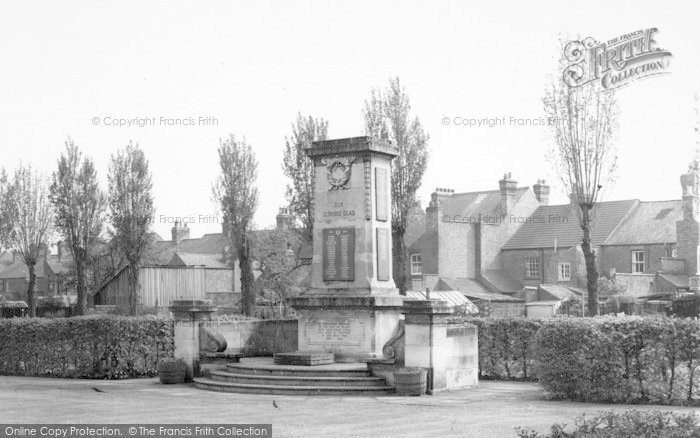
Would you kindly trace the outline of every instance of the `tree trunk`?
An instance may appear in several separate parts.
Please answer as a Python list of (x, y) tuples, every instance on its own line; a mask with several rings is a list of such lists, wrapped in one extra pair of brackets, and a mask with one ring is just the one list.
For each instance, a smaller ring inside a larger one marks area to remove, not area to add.
[(407, 290), (406, 279), (406, 250), (404, 238), (405, 233), (400, 230), (393, 230), (392, 243), (393, 241), (393, 277), (400, 294), (405, 295)]
[(29, 317), (34, 317), (37, 315), (36, 309), (35, 298), (35, 291), (36, 279), (35, 268), (36, 262), (31, 262), (27, 264), (29, 277), (27, 293), (27, 303), (28, 307), (27, 311)]
[(77, 302), (76, 311), (75, 315), (84, 315), (87, 307), (86, 281), (85, 274), (84, 261), (80, 257), (76, 257), (77, 295)]
[(250, 258), (250, 244), (248, 239), (244, 235), (243, 242), (239, 249), (239, 264), (241, 279), (241, 314), (248, 316), (253, 316), (254, 312), (256, 296), (255, 297), (254, 278), (252, 271), (252, 266)]
[(588, 316), (596, 316), (598, 313), (598, 273), (596, 263), (596, 256), (591, 246), (591, 220), (590, 215), (591, 211), (591, 207), (586, 205), (581, 205), (581, 212), (582, 216), (581, 227), (583, 231), (582, 251), (583, 251), (586, 265), (588, 300)]
[(139, 301), (138, 290), (138, 267), (135, 267), (133, 263), (130, 263), (128, 268), (129, 298), (129, 309), (130, 315), (135, 316), (138, 312)]

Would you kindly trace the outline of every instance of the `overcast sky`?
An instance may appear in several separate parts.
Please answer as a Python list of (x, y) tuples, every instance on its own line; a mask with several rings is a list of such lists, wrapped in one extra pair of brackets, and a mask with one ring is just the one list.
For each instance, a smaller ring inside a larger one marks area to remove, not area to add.
[[(152, 168), (157, 211), (155, 229), (167, 239), (171, 224), (161, 222), (161, 217), (195, 216), (191, 237), (221, 229), (214, 219), (210, 224), (203, 216), (219, 214), (211, 196), (211, 185), (218, 172), (217, 151), (219, 139), (233, 133), (251, 142), (259, 160), (260, 204), (256, 218), (257, 226), (272, 226), (278, 207), (284, 204), (285, 179), (280, 169), (283, 147), (297, 113), (329, 119), (330, 138), (363, 135), (362, 106), (372, 87), (385, 87), (390, 76), (399, 76), (411, 98), (412, 108), (430, 135), (430, 159), (420, 196), (424, 202), (435, 187), (453, 188), (456, 192), (495, 189), (504, 172), (510, 171), (521, 186), (530, 186), (543, 177), (552, 183), (554, 204), (566, 201), (544, 156), (551, 144), (546, 128), (535, 126), (510, 126), (510, 118), (542, 118), (541, 96), (559, 53), (559, 38), (580, 35), (606, 40), (641, 29), (658, 27), (657, 45), (673, 53), (669, 75), (647, 78), (618, 91), (621, 113), (617, 141), (620, 164), (618, 183), (604, 194), (607, 199), (680, 199), (679, 177), (694, 152), (694, 92), (700, 88), (699, 1), (568, 2), (420, 1), (284, 2), (46, 2), (4, 2), (0, 10), (0, 166), (10, 169), (29, 161), (47, 173), (52, 171), (68, 135), (95, 161), (105, 187), (109, 155), (132, 140), (142, 145)], [(506, 117), (506, 126), (468, 127), (442, 124), (442, 119)], [(113, 127), (114, 119), (155, 118), (155, 123), (142, 127)], [(175, 127), (162, 124), (168, 119), (192, 119), (196, 125)], [(218, 120), (210, 126), (200, 124), (200, 117)]]

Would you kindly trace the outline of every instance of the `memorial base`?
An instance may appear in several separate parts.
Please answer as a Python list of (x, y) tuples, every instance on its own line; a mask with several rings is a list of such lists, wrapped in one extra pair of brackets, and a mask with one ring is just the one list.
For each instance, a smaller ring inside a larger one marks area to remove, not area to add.
[(382, 348), (390, 339), (400, 319), (403, 300), (399, 295), (385, 296), (328, 296), (315, 295), (294, 298), (291, 303), (298, 315), (298, 348), (302, 351), (334, 352), (335, 362), (366, 362), (370, 360), (383, 358)]

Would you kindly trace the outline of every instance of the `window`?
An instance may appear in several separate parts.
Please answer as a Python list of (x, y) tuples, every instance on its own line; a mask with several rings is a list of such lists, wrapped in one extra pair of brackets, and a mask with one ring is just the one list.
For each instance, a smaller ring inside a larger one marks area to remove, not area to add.
[(530, 258), (526, 259), (526, 277), (531, 278), (538, 278), (539, 276), (539, 260), (536, 258)]
[(422, 273), (422, 255), (420, 254), (411, 254), (410, 259), (410, 269), (411, 275), (421, 275)]
[(571, 280), (571, 267), (570, 263), (559, 263), (558, 266), (558, 280), (561, 281), (567, 281)]
[(632, 251), (632, 273), (641, 273), (645, 272), (645, 255), (644, 251), (640, 250)]
[(673, 258), (677, 258), (678, 256), (677, 248), (673, 248), (671, 252), (671, 257)]

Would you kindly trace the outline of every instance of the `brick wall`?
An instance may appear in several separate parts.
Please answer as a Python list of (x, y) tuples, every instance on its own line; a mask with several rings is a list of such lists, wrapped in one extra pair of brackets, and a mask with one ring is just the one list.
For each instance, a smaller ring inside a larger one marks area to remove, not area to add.
[(625, 289), (625, 295), (638, 296), (648, 295), (656, 293), (655, 286), (655, 282), (656, 274), (628, 274), (624, 273), (615, 275), (615, 283)]
[(438, 275), (441, 277), (457, 277), (462, 278), (475, 276), (474, 271), (474, 225), (469, 223), (449, 222), (441, 222), (438, 239)]
[[(502, 269), (525, 286), (536, 286), (543, 283), (552, 284), (560, 284), (570, 286), (581, 286), (585, 284), (586, 270), (582, 252), (579, 247), (558, 249), (555, 253), (553, 249), (504, 250), (501, 255), (502, 263)], [(539, 278), (526, 278), (526, 261), (529, 257), (539, 259), (540, 273)], [(570, 263), (570, 281), (559, 280), (559, 263)]]
[(632, 273), (632, 251), (640, 250), (645, 252), (645, 273), (653, 273), (663, 270), (661, 259), (666, 256), (670, 255), (671, 246), (662, 244), (652, 244), (650, 245), (629, 245), (607, 246), (601, 247), (598, 252), (598, 265), (601, 274), (609, 274), (610, 270), (614, 268), (616, 273)]
[(697, 272), (697, 251), (699, 240), (699, 236), (700, 224), (689, 215), (691, 214), (686, 212), (686, 217), (681, 221), (677, 221), (677, 238), (678, 246), (677, 257), (684, 259), (687, 272), (693, 273)]

